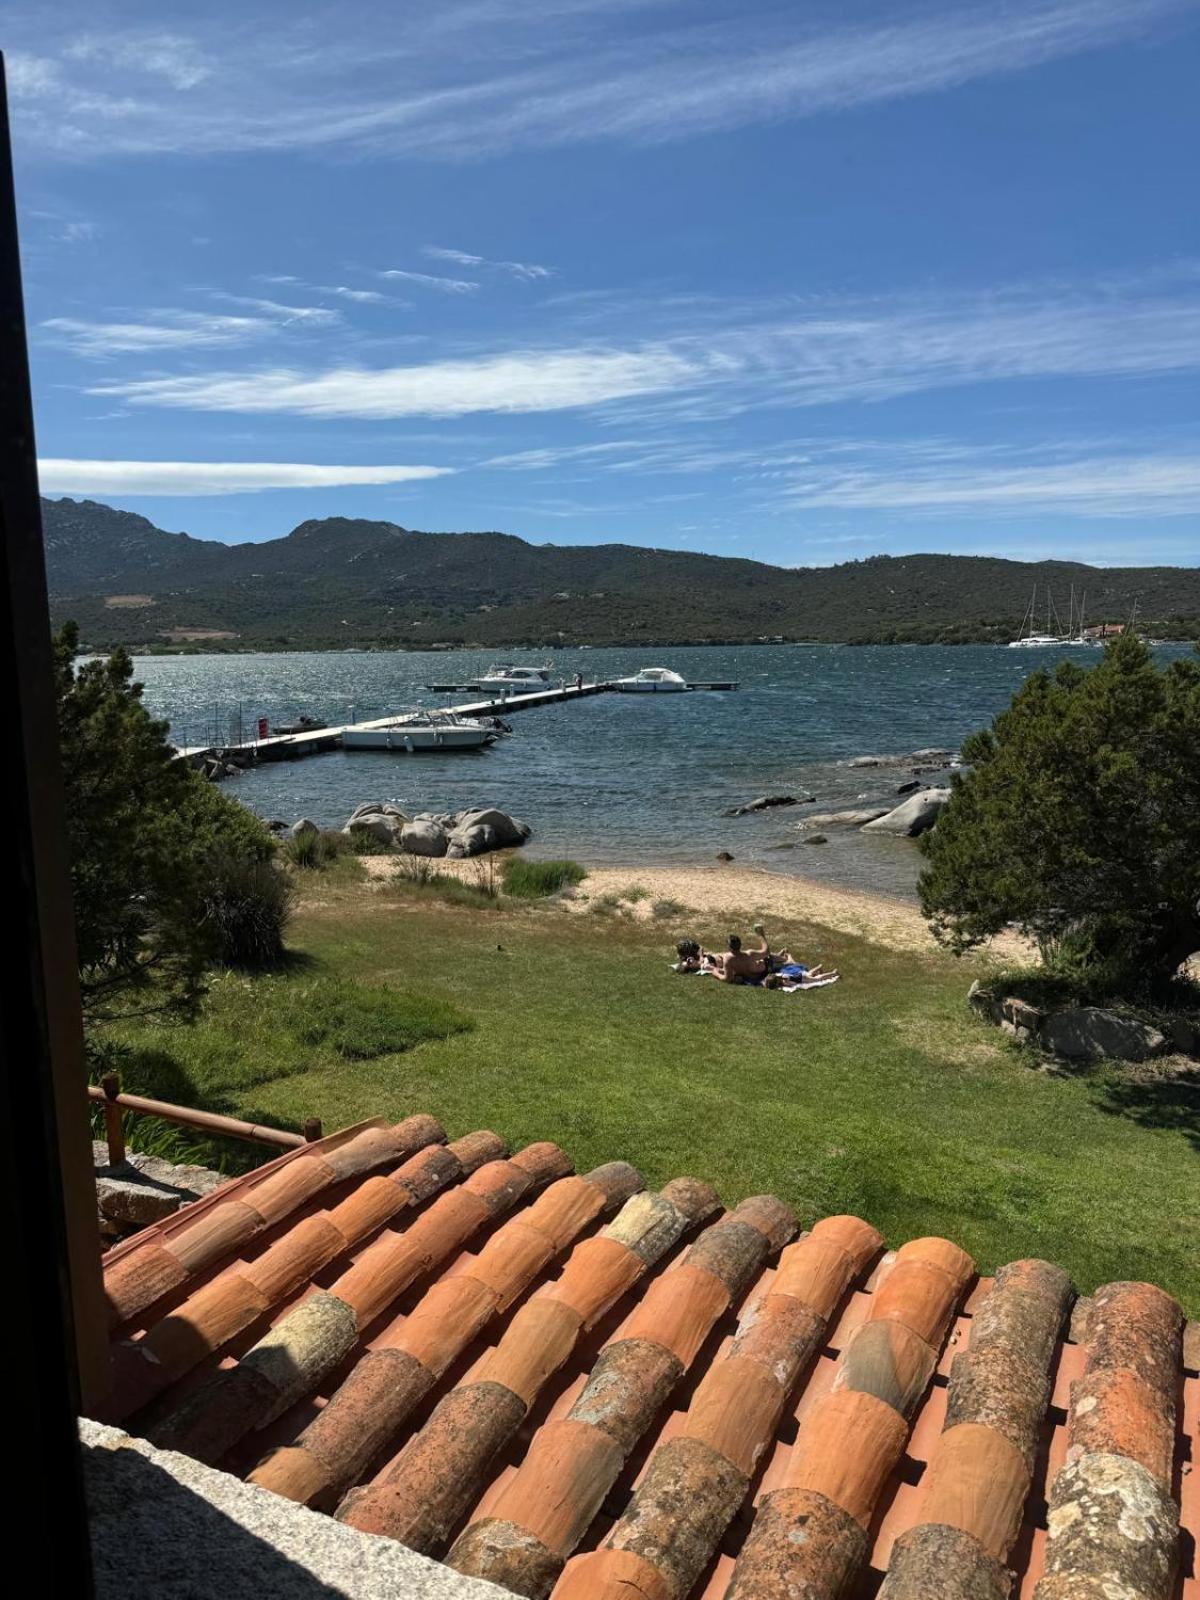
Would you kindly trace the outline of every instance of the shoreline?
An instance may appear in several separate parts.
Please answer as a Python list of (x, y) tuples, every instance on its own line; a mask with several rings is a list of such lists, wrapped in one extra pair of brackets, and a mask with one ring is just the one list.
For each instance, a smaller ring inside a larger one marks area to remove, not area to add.
[[(866, 890), (837, 886), (809, 878), (792, 876), (749, 865), (687, 866), (673, 864), (593, 865), (583, 862), (588, 874), (579, 887), (556, 903), (573, 914), (584, 914), (600, 899), (636, 889), (646, 893), (623, 909), (642, 922), (652, 920), (654, 903), (668, 901), (699, 918), (777, 918), (791, 922), (809, 922), (893, 949), (936, 955), (940, 952), (916, 903)], [(469, 859), (425, 858), (431, 870), (472, 883), (491, 855)], [(1028, 944), (1016, 933), (1005, 933), (989, 943), (982, 953), (1008, 961), (1029, 960)], [(359, 858), (372, 881), (386, 883), (399, 856), (367, 856)], [(711, 930), (709, 937), (727, 931), (722, 928)]]

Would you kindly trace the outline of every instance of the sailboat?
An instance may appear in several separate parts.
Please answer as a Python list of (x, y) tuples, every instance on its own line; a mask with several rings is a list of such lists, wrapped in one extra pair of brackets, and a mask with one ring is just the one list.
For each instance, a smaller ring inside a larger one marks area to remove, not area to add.
[(1059, 637), (1049, 632), (1051, 621), (1052, 596), (1047, 585), (1047, 633), (1034, 632), (1037, 598), (1037, 587), (1035, 583), (1030, 603), (1022, 619), (1021, 630), (1017, 639), (1010, 642), (1008, 648), (1043, 648), (1055, 646), (1061, 642)]
[(1076, 609), (1075, 588), (1072, 584), (1070, 595), (1070, 608), (1067, 634), (1057, 642), (1062, 646), (1092, 648), (1097, 647), (1100, 641), (1086, 636), (1084, 630), (1084, 620), (1087, 594), (1085, 590), (1078, 606), (1078, 614), (1076, 618)]

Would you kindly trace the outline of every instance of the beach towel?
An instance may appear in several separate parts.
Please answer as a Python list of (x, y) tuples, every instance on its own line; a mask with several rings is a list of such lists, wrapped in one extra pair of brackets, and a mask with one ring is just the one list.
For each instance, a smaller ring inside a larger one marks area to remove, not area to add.
[[(808, 969), (794, 964), (777, 971), (773, 976), (781, 977), (786, 981), (770, 986), (778, 992), (789, 994), (802, 990), (819, 988), (839, 981), (839, 974), (828, 974), (813, 978), (803, 976), (787, 981), (792, 972), (807, 973)], [(717, 974), (710, 968), (686, 968), (678, 963), (672, 963), (669, 970), (684, 975), (707, 975), (715, 978)], [(739, 986), (766, 987), (762, 978), (739, 979)]]

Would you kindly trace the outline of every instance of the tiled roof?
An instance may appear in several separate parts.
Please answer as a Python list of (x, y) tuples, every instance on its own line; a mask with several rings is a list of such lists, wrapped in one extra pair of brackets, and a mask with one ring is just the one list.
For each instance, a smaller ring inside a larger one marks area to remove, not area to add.
[(759, 1195), (725, 1212), (710, 1185), (682, 1177), (649, 1194), (636, 1170), (619, 1161), (576, 1177), (558, 1146), (536, 1143), (512, 1154), (488, 1131), (451, 1142), (430, 1116), (367, 1126), (285, 1156), (110, 1252), (104, 1267), (112, 1317), (115, 1393), (108, 1421), (521, 1594), (565, 1600), (1099, 1600), (1200, 1600), (1196, 1539), (1200, 1529), (1200, 1339), (1168, 1295), (1146, 1284), (1112, 1283), (1079, 1302), (1065, 1273), (1042, 1261), (1015, 1261), (987, 1280), (958, 1246), (939, 1238), (887, 1244), (867, 1222), (844, 1216), (799, 1223), (783, 1201)]

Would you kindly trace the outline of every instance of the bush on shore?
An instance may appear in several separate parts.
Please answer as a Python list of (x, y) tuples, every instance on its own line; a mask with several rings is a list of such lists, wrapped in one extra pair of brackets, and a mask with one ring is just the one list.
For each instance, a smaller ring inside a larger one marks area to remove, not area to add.
[(302, 870), (322, 870), (345, 855), (355, 853), (352, 840), (340, 832), (328, 830), (313, 830), (294, 835), (288, 839), (283, 847), (283, 854), (291, 865)]
[(541, 898), (550, 896), (565, 888), (577, 886), (586, 876), (586, 869), (573, 860), (531, 861), (518, 856), (511, 856), (503, 863), (502, 874), (505, 893), (514, 898)]
[(1035, 940), (1047, 971), (1068, 982), (1076, 995), (1164, 1003), (1181, 962), (1200, 947), (1200, 659), (1179, 659), (1160, 671), (1145, 643), (1128, 634), (1114, 641), (1091, 670), (1069, 662), (1033, 674), (992, 726), (965, 741), (962, 755), (970, 770), (951, 779), (952, 795), (935, 829), (921, 840), (929, 861), (918, 884), (922, 907), (938, 939), (960, 954), (1014, 923)]
[(109, 657), (76, 665), (78, 632), (67, 623), (54, 640), (57, 705), (81, 993), (89, 1025), (133, 1008), (193, 1013), (204, 990), (204, 973), (214, 965), (249, 956), (259, 962), (278, 959), (289, 907), (272, 872), (275, 842), (258, 818), (178, 759), (167, 739), (168, 725), (145, 711), (128, 652), (116, 648)]

